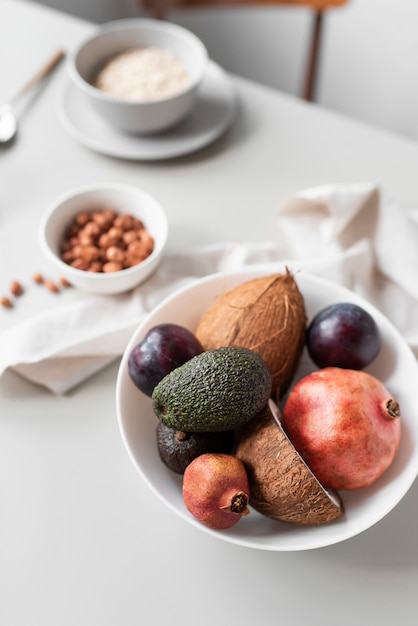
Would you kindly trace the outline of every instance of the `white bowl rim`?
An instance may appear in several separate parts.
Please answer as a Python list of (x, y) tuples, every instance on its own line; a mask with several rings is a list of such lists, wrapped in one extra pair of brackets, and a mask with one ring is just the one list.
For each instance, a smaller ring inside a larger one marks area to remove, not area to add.
[[(153, 106), (156, 104), (168, 103), (175, 100), (196, 89), (202, 80), (209, 61), (209, 54), (207, 48), (200, 38), (188, 29), (176, 23), (149, 18), (126, 18), (122, 19), (109, 21), (95, 26), (93, 31), (78, 43), (69, 53), (67, 59), (67, 66), (69, 74), (75, 83), (86, 93), (93, 96), (102, 101), (121, 105), (127, 108), (137, 107), (138, 105), (147, 106)], [(138, 25), (148, 27), (161, 27), (174, 33), (180, 33), (186, 36), (196, 44), (200, 48), (204, 62), (202, 65), (202, 72), (191, 80), (187, 86), (179, 92), (166, 97), (148, 101), (131, 101), (118, 98), (105, 92), (95, 87), (81, 76), (76, 68), (76, 60), (78, 55), (83, 48), (92, 41), (102, 35), (109, 33), (127, 29), (134, 29)]]
[[(154, 262), (155, 257), (161, 253), (165, 246), (168, 236), (168, 220), (164, 209), (154, 196), (141, 188), (131, 184), (115, 182), (92, 183), (77, 187), (64, 193), (49, 205), (41, 219), (39, 227), (39, 236), (42, 248), (50, 260), (51, 260), (70, 276), (77, 278), (88, 278), (97, 282), (103, 282), (111, 280), (109, 279), (117, 280), (117, 277), (126, 277), (139, 271), (139, 269), (145, 269)], [(88, 272), (73, 267), (65, 262), (51, 250), (46, 238), (46, 230), (49, 220), (60, 205), (69, 200), (83, 194), (100, 190), (104, 191), (108, 190), (138, 192), (145, 198), (151, 199), (159, 211), (159, 216), (163, 225), (163, 233), (158, 239), (151, 254), (139, 264), (116, 272), (106, 273), (100, 272), (96, 273)]]

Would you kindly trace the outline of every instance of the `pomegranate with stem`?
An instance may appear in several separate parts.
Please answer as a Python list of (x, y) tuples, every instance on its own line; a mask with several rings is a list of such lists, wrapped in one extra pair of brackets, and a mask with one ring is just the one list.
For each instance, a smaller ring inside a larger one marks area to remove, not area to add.
[(367, 372), (333, 367), (329, 367), (315, 371), (301, 379), (293, 388), (283, 408), (282, 425), (289, 438), (318, 480), (329, 489), (347, 490), (365, 487), (375, 482), (393, 462), (399, 446), (401, 431), (400, 409), (397, 401), (377, 378)]
[(249, 487), (245, 465), (233, 455), (221, 453), (204, 453), (196, 458), (186, 467), (183, 477), (183, 497), (186, 507), (193, 516), (206, 526), (213, 529), (226, 529), (233, 526), (244, 516), (248, 515)]

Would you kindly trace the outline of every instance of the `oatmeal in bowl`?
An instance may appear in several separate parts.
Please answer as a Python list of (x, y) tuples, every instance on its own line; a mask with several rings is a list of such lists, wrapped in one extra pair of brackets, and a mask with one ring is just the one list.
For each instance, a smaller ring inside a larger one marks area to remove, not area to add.
[(180, 26), (161, 20), (139, 18), (113, 21), (96, 27), (91, 35), (77, 45), (68, 58), (68, 72), (73, 85), (80, 91), (87, 106), (91, 107), (106, 122), (121, 132), (148, 134), (164, 131), (181, 122), (191, 111), (196, 101), (199, 88), (206, 74), (208, 63), (208, 53), (200, 39), (190, 31)]
[(105, 63), (98, 73), (93, 85), (97, 88), (119, 99), (131, 101), (152, 101), (173, 96), (188, 88), (190, 81), (189, 76), (185, 66), (169, 51), (155, 46), (149, 46), (140, 48), (135, 48), (119, 54)]

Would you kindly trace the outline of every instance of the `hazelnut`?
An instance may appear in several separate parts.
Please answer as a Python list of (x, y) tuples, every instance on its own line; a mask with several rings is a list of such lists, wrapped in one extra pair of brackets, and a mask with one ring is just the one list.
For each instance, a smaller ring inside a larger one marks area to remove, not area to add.
[(110, 261), (103, 265), (103, 272), (108, 273), (110, 273), (120, 271), (123, 269), (123, 265), (120, 262)]
[(12, 295), (17, 296), (21, 295), (23, 293), (23, 289), (21, 284), (17, 281), (13, 281), (10, 287), (10, 291)]
[(38, 284), (42, 284), (44, 282), (44, 278), (43, 278), (42, 274), (38, 273), (35, 273), (32, 277), (33, 281)]
[(128, 230), (123, 233), (123, 242), (127, 245), (128, 245), (137, 239), (138, 235), (136, 230)]
[(115, 261), (121, 263), (122, 263), (125, 257), (125, 254), (123, 250), (116, 246), (111, 246), (107, 249), (106, 256), (107, 260), (110, 261)]
[(82, 249), (81, 258), (85, 261), (89, 262), (94, 261), (98, 259), (100, 253), (98, 248), (92, 245), (88, 246), (87, 246)]
[(95, 273), (98, 273), (102, 271), (103, 265), (100, 261), (94, 261), (88, 266), (87, 271)]
[(108, 233), (106, 232), (101, 235), (98, 242), (100, 247), (103, 248), (108, 248), (111, 244), (111, 238), (110, 238)]
[(61, 276), (59, 279), (60, 284), (64, 287), (70, 287), (71, 285), (71, 284), (65, 277)]
[(83, 246), (92, 246), (94, 243), (94, 238), (83, 230), (83, 231), (80, 232), (78, 239), (80, 245)]
[(110, 207), (101, 208), (94, 207), (89, 211), (83, 211), (79, 213), (68, 229), (61, 246), (61, 260), (78, 269), (93, 272), (112, 272), (133, 266), (145, 259), (152, 251), (155, 242), (140, 219), (128, 214), (119, 214)]
[(12, 308), (13, 306), (12, 302), (8, 297), (4, 296), (3, 295), (0, 299), (0, 304), (5, 308)]
[(91, 236), (92, 238), (96, 238), (101, 233), (101, 229), (97, 223), (93, 221), (89, 221), (85, 226), (83, 230), (83, 232), (87, 235)]
[(122, 238), (123, 234), (123, 230), (118, 227), (114, 226), (110, 228), (109, 227), (108, 234), (107, 232), (109, 238), (112, 243), (115, 243), (119, 242)]
[(79, 224), (77, 225), (82, 226), (86, 224), (90, 219), (90, 217), (88, 213), (86, 212), (80, 212), (76, 217), (76, 224)]
[(50, 292), (55, 293), (59, 292), (59, 288), (58, 287), (53, 281), (49, 280), (45, 280), (44, 283), (45, 286)]
[(89, 266), (89, 262), (79, 257), (71, 261), (70, 265), (76, 269), (83, 270), (87, 270), (88, 266)]

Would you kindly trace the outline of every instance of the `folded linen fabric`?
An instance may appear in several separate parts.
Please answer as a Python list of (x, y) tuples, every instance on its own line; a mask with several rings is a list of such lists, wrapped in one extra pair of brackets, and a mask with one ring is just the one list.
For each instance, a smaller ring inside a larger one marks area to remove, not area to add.
[(121, 356), (133, 332), (145, 315), (171, 293), (199, 278), (218, 271), (228, 271), (227, 262), (232, 263), (235, 267), (272, 260), (275, 253), (270, 244), (237, 246), (233, 244), (210, 246), (175, 255), (167, 255), (158, 269), (146, 282), (128, 293), (110, 296), (95, 296), (69, 290), (59, 304), (45, 310), (45, 301), (39, 308), (38, 314), (33, 315), (33, 309), (25, 319), (0, 333), (0, 375), (9, 368), (33, 382), (44, 386), (56, 393), (64, 393)]
[[(418, 357), (418, 283), (416, 276), (418, 269), (418, 208), (402, 208), (392, 199), (386, 198), (381, 190), (374, 184), (328, 185), (298, 193), (283, 204), (279, 211), (279, 223), (291, 250), (292, 258), (297, 260), (304, 269), (309, 269), (309, 259), (314, 255), (325, 263), (327, 255), (337, 252), (348, 260), (351, 255), (350, 267), (342, 283), (379, 308), (401, 332), (413, 351)], [(363, 248), (362, 257), (354, 251)], [(352, 265), (353, 255), (357, 260), (356, 267)]]
[(28, 318), (0, 333), (0, 375), (8, 368), (56, 393), (64, 393), (121, 356), (134, 330), (148, 312), (174, 291), (202, 277), (215, 272), (228, 273), (259, 264), (279, 272), (286, 265), (294, 272), (302, 270), (322, 276), (348, 287), (378, 307), (397, 327), (418, 357), (418, 282), (415, 276), (418, 266), (418, 209), (405, 209), (385, 198), (377, 185), (371, 184), (328, 185), (302, 191), (287, 199), (278, 210), (277, 220), (280, 233), (286, 244), (286, 257), (277, 243), (267, 242), (262, 244), (238, 242), (206, 246), (179, 254), (167, 255), (159, 268), (147, 282), (128, 293), (115, 296), (83, 296), (70, 299), (63, 304)]

